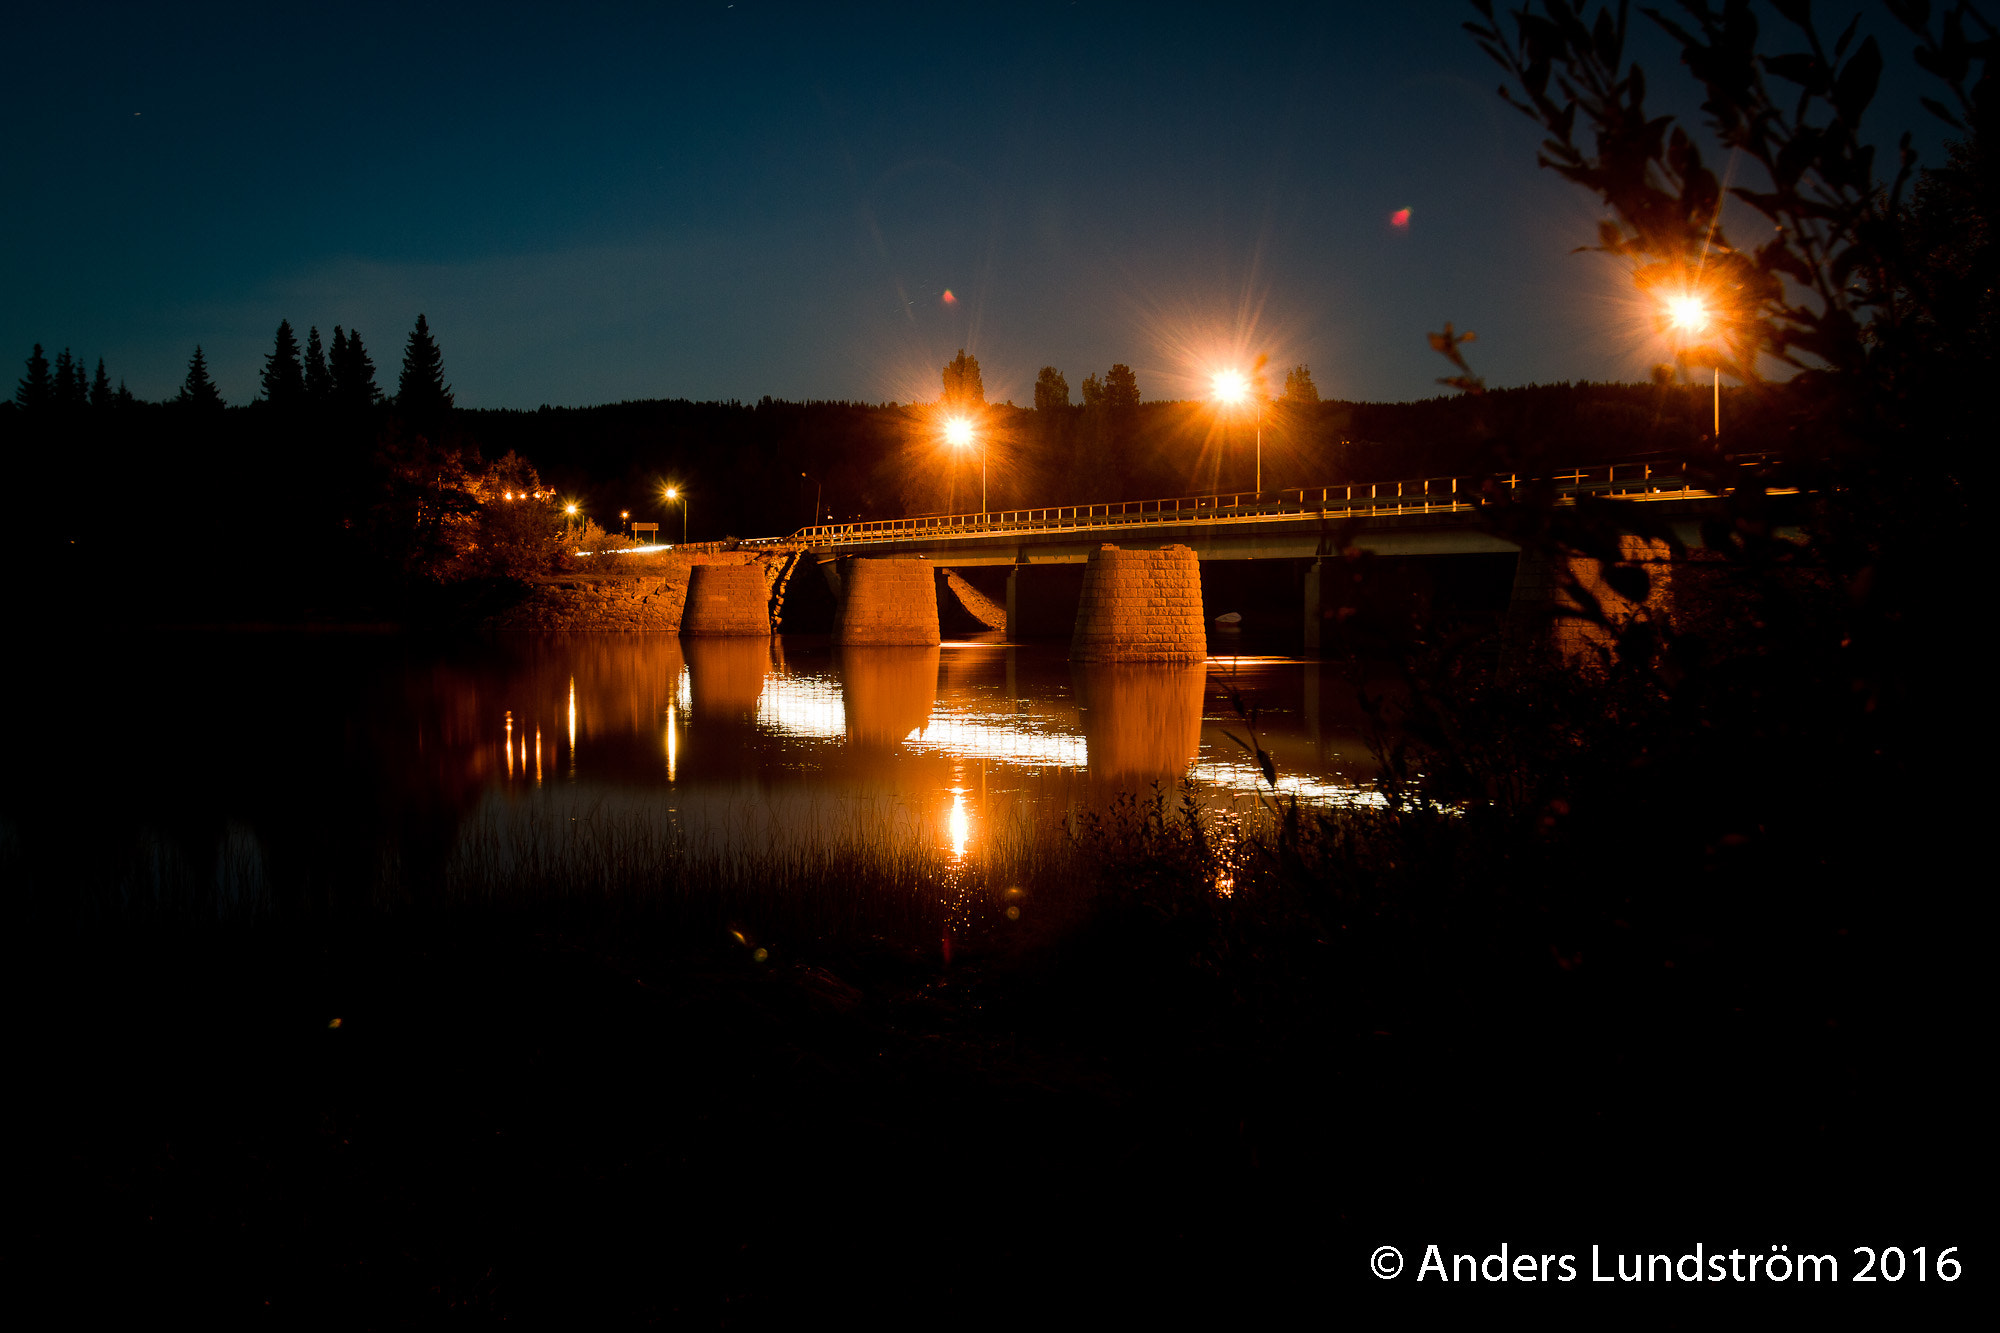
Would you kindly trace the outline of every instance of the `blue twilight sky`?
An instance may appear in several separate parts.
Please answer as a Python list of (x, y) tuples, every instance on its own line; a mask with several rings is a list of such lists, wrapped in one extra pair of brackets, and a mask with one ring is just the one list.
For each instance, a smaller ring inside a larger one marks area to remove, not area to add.
[[(227, 400), (250, 400), (276, 325), (359, 328), (389, 389), (416, 313), (426, 312), (462, 406), (532, 407), (655, 397), (903, 400), (937, 395), (938, 369), (961, 345), (980, 358), (989, 399), (1030, 402), (1036, 369), (1054, 363), (1072, 385), (1120, 360), (1134, 366), (1146, 398), (1198, 395), (1208, 367), (1239, 354), (1310, 364), (1322, 396), (1385, 400), (1429, 396), (1445, 367), (1424, 342), (1446, 320), (1478, 332), (1474, 364), (1493, 383), (1640, 377), (1663, 356), (1615, 267), (1572, 250), (1594, 238), (1594, 202), (1534, 165), (1535, 128), (1497, 100), (1498, 73), (1461, 30), (1462, 3), (841, 6), (738, 3), (555, 6), (113, 5), (85, 1), (11, 18), (0, 169), (0, 348), (8, 390), (35, 341), (106, 366), (143, 398), (170, 396), (198, 342)], [(1900, 83), (1885, 94), (1879, 128), (1915, 126), (1932, 161), (1939, 140)], [(1654, 86), (1679, 83), (1674, 56), (1654, 54)]]

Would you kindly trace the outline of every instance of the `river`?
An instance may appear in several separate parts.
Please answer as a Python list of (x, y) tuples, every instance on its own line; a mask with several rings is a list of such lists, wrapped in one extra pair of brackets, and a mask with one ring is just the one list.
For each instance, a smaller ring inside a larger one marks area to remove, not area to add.
[(837, 648), (822, 637), (686, 640), (664, 635), (512, 635), (443, 644), (398, 635), (179, 633), (88, 646), (44, 645), (17, 662), (27, 717), (4, 808), (6, 854), (41, 899), (115, 915), (167, 905), (263, 910), (416, 893), (427, 880), (509, 884), (511, 893), (625, 873), (692, 852), (726, 858), (863, 848), (961, 862), (1042, 821), (1104, 806), (1121, 792), (1185, 794), (1216, 811), (1247, 810), (1274, 793), (1244, 741), (1272, 757), (1278, 796), (1314, 803), (1365, 801), (1374, 766), (1351, 685), (1334, 666), (1230, 649), (1192, 666), (1071, 665), (1062, 645), (957, 639), (936, 648)]

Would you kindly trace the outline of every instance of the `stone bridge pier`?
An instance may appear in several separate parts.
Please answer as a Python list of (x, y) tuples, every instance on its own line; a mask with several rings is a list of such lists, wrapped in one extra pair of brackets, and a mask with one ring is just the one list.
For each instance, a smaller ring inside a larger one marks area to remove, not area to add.
[(1107, 543), (1089, 555), (1071, 643), (1072, 662), (1194, 662), (1204, 660), (1207, 653), (1200, 570), (1194, 550), (1177, 544), (1158, 550), (1124, 550)]
[(921, 559), (848, 557), (842, 559), (831, 569), (823, 565), (834, 585), (838, 603), (834, 641), (842, 645), (894, 645), (932, 647), (941, 644), (937, 583), (933, 564)]
[(762, 564), (699, 564), (690, 568), (686, 603), (681, 617), (680, 634), (693, 637), (770, 637), (772, 630), (770, 620), (770, 578)]

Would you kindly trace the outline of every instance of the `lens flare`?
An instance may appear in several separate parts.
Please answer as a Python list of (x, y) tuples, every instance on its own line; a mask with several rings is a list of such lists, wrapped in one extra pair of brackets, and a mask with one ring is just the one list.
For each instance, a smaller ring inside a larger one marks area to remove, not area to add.
[(950, 289), (946, 289), (943, 293), (941, 299), (943, 305), (950, 306), (957, 304), (958, 299)]
[(1412, 213), (1412, 209), (1407, 206), (1392, 213), (1390, 219), (1392, 226), (1401, 229), (1408, 229)]
[(1667, 312), (1670, 323), (1678, 330), (1689, 333), (1700, 332), (1708, 326), (1710, 316), (1706, 305), (1700, 298), (1693, 296), (1677, 296), (1667, 300)]
[(1218, 401), (1228, 404), (1240, 403), (1248, 396), (1250, 387), (1248, 379), (1240, 372), (1233, 370), (1225, 370), (1215, 374), (1213, 378), (1213, 394)]
[(973, 430), (970, 422), (962, 417), (952, 417), (945, 423), (944, 434), (947, 443), (955, 447), (969, 446), (973, 439)]

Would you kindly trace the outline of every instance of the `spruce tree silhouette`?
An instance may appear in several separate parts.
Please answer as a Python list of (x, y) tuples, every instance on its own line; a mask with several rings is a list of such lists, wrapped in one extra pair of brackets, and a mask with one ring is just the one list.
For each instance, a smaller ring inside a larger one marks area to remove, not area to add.
[(34, 344), (32, 352), (26, 363), (27, 375), (18, 381), (15, 400), (26, 412), (37, 413), (45, 411), (53, 405), (54, 389), (51, 379), (50, 364), (44, 353), (42, 344)]
[(70, 350), (66, 347), (56, 361), (54, 386), (56, 406), (66, 411), (81, 407), (86, 400), (87, 383)]
[(348, 341), (342, 326), (336, 325), (329, 354), (329, 390), (331, 403), (336, 406), (346, 405), (347, 383)]
[(431, 334), (424, 314), (420, 313), (407, 343), (396, 399), (396, 409), (414, 429), (433, 432), (440, 427), (452, 409), (454, 400), (451, 387), (445, 383), (440, 352)]
[(220, 411), (226, 404), (208, 374), (202, 349), (198, 344), (192, 356), (186, 378), (175, 400), (177, 405), (205, 411)]
[(100, 356), (97, 365), (94, 378), (89, 391), (89, 405), (94, 409), (108, 407), (113, 399), (113, 392), (108, 376), (104, 360)]
[(374, 378), (375, 368), (366, 351), (358, 330), (344, 334), (340, 326), (336, 326), (330, 370), (333, 405), (343, 412), (358, 413), (374, 407), (381, 395)]
[(317, 407), (325, 407), (332, 398), (332, 379), (317, 326), (309, 328), (302, 371), (305, 400), (308, 404)]
[(267, 404), (282, 409), (291, 409), (302, 405), (305, 400), (306, 392), (296, 338), (287, 320), (281, 320), (275, 335), (273, 352), (267, 356), (261, 382)]

